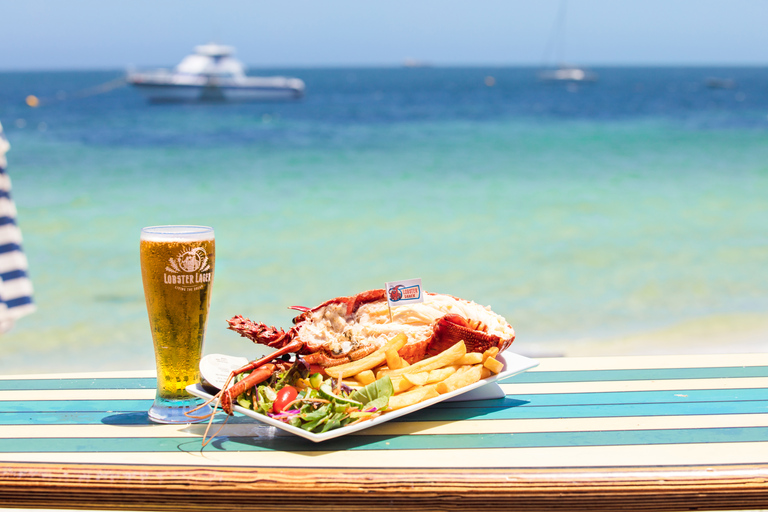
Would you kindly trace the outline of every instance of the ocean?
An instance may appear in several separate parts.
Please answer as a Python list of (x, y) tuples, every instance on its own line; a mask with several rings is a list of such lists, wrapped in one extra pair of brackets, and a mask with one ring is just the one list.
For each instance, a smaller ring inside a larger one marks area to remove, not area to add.
[[(755, 352), (768, 347), (768, 68), (597, 68), (598, 82), (569, 86), (538, 81), (534, 67), (295, 69), (257, 70), (252, 74), (288, 74), (305, 80), (307, 96), (298, 102), (231, 104), (150, 104), (128, 87), (89, 96), (90, 88), (121, 77), (122, 71), (0, 72), (0, 118), (12, 148), (6, 157), (38, 309), (0, 337), (2, 374), (155, 368), (139, 267), (139, 234), (143, 225), (200, 224), (215, 227), (217, 260), (205, 352), (254, 357), (264, 351), (224, 328), (226, 319), (237, 314), (289, 328), (293, 305), (314, 306), (330, 298), (381, 287), (388, 281), (421, 277), (426, 291), (446, 293), (489, 305), (511, 323), (518, 334), (512, 350), (531, 356)], [(709, 77), (732, 79), (732, 88), (707, 88)], [(23, 103), (29, 93), (42, 99), (34, 110)]]

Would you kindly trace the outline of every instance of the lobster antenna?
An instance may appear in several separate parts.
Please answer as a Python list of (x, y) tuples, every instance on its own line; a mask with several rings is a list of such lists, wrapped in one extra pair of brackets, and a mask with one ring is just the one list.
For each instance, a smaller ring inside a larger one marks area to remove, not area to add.
[[(218, 406), (222, 392), (228, 388), (232, 380), (236, 375), (236, 371), (232, 371), (229, 375), (227, 380), (221, 390), (214, 396), (213, 396), (203, 403), (191, 410), (184, 413), (186, 417), (197, 419), (205, 419), (214, 416)], [(216, 404), (212, 409), (211, 415), (198, 416), (194, 416), (191, 414), (199, 410), (213, 402), (214, 400), (218, 400)]]
[(225, 420), (214, 434), (206, 440), (206, 439), (214, 418), (216, 409), (218, 408), (220, 402), (220, 398), (218, 398), (215, 403), (213, 409), (214, 413), (211, 414), (209, 422), (203, 435), (203, 440), (201, 450), (213, 439), (218, 435), (227, 423), (229, 418), (229, 415), (226, 416)]

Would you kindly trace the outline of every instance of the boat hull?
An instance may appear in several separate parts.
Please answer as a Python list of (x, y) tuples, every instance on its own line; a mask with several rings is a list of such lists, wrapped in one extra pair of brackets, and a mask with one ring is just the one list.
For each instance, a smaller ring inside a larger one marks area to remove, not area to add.
[(304, 92), (304, 83), (300, 79), (281, 77), (251, 77), (235, 80), (211, 79), (206, 77), (162, 73), (158, 74), (135, 74), (129, 75), (126, 81), (152, 102), (235, 102), (289, 100), (301, 98)]
[(133, 86), (152, 102), (225, 102), (260, 101), (297, 99), (303, 96), (305, 85), (303, 81), (297, 78), (281, 76), (247, 76), (241, 62), (233, 58), (234, 48), (211, 43), (195, 47), (195, 53), (186, 57), (173, 69), (159, 69), (151, 71), (129, 71), (126, 78), (127, 83)]
[(595, 73), (579, 68), (564, 67), (562, 68), (551, 70), (545, 70), (538, 73), (539, 80), (553, 82), (568, 82), (572, 83), (587, 82), (593, 82), (597, 81), (597, 76)]
[(132, 83), (132, 85), (151, 102), (225, 102), (269, 101), (297, 99), (303, 97), (303, 91), (294, 88), (266, 87), (255, 87), (217, 86), (213, 87), (193, 85), (164, 85), (141, 83)]

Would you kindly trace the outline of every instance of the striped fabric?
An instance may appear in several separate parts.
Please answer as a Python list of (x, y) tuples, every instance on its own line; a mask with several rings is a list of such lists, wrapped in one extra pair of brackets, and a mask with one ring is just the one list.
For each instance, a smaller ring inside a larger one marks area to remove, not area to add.
[(22, 249), (22, 239), (21, 232), (16, 223), (16, 208), (11, 196), (11, 181), (6, 171), (7, 162), (5, 155), (10, 147), (0, 124), (0, 332), (4, 331), (11, 327), (14, 321), (23, 316), (30, 313), (35, 309), (32, 299), (32, 285), (27, 273), (28, 267), (27, 259)]
[(362, 432), (317, 444), (260, 424), (246, 417), (233, 417), (202, 453), (200, 439), (206, 425), (176, 426), (150, 424), (146, 414), (154, 396), (155, 380), (153, 372), (131, 372), (0, 377), (0, 469), (3, 463), (147, 464), (151, 465), (308, 468), (454, 468), (463, 471), (498, 469), (521, 471), (546, 468), (617, 468), (708, 467), (751, 464), (768, 465), (768, 354), (643, 357), (542, 359), (539, 367), (501, 382), (507, 397), (493, 400), (442, 403)]

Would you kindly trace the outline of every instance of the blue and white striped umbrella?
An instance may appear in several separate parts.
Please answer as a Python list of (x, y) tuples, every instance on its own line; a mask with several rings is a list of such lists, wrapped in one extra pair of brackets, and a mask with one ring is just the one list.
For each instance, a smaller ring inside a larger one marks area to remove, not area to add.
[(16, 222), (16, 208), (11, 196), (11, 181), (6, 171), (6, 161), (5, 154), (11, 148), (7, 140), (0, 124), (0, 332), (5, 331), (12, 326), (15, 320), (34, 311), (35, 307), (32, 298), (32, 285), (28, 275), (28, 261), (22, 249), (22, 239), (21, 232)]

